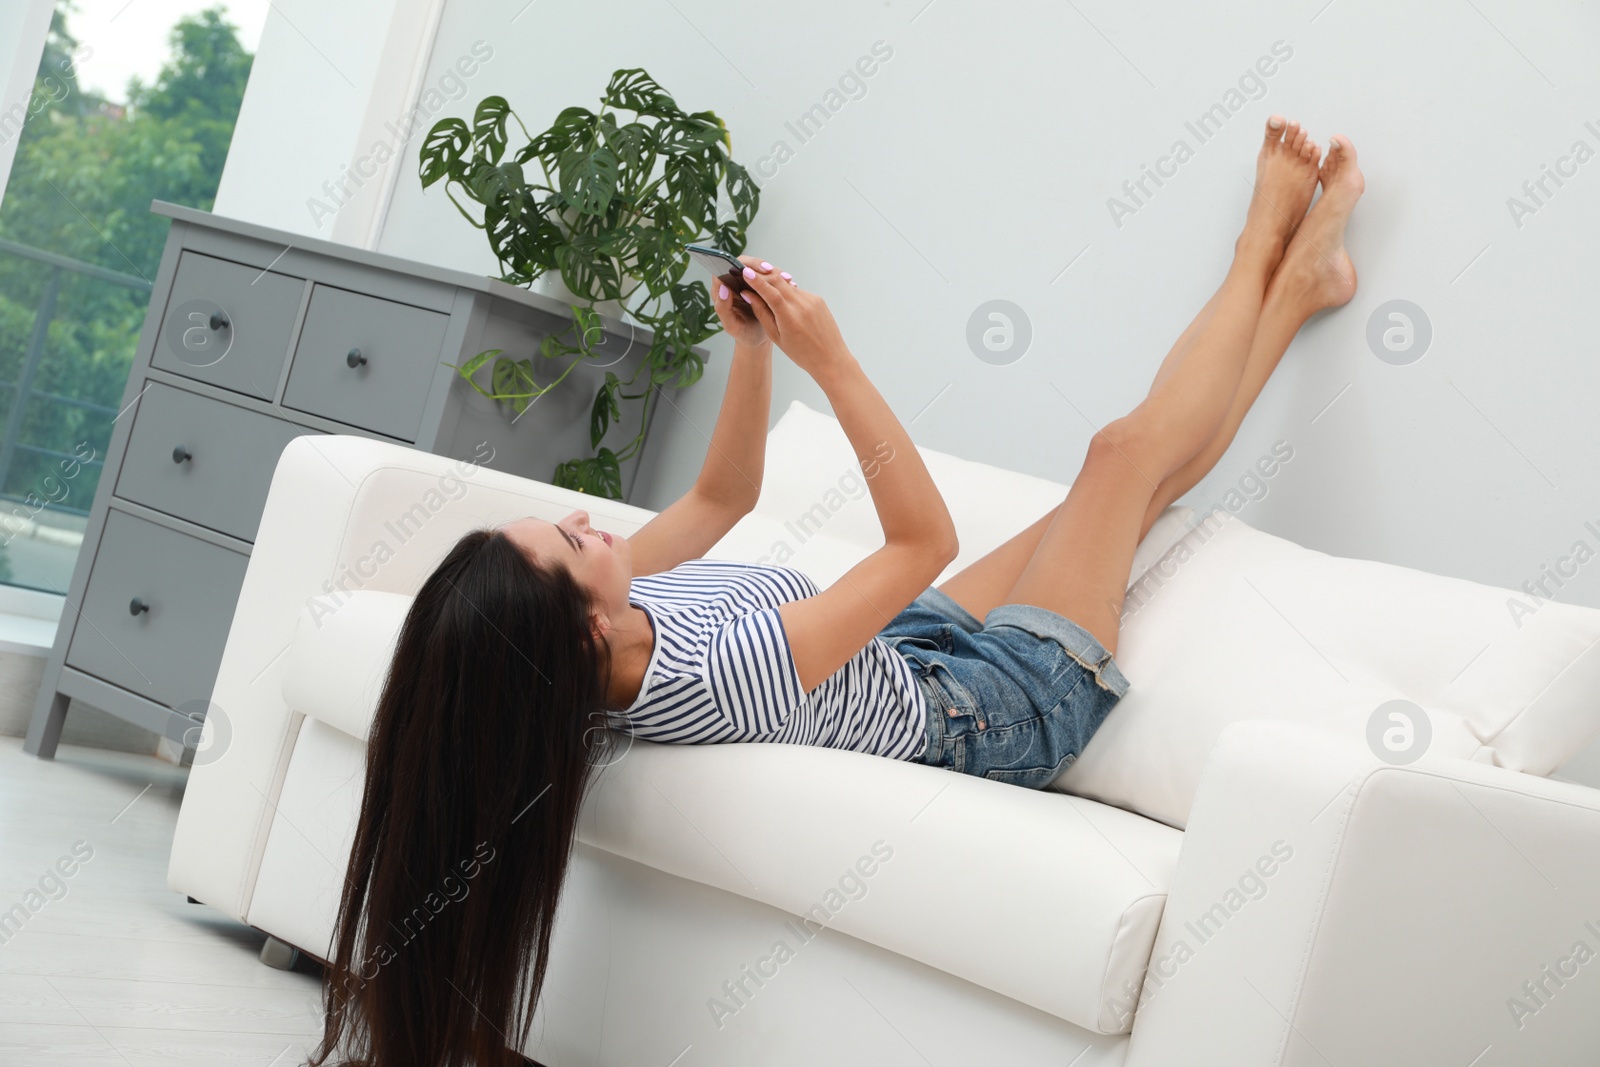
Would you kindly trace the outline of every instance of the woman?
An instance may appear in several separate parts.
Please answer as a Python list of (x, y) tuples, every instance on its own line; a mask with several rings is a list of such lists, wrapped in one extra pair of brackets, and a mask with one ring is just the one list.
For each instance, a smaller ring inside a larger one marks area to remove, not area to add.
[[(1246, 222), (1224, 283), (1167, 355), (1142, 403), (1095, 434), (1065, 502), (936, 589), (928, 586), (957, 555), (956, 530), (910, 438), (845, 345), (824, 302), (763, 261), (745, 259), (751, 294), (739, 298), (719, 284), (714, 307), (735, 345), (727, 393), (696, 485), (629, 539), (594, 529), (583, 511), (555, 523), (529, 518), (465, 535), (420, 590), (403, 628), (369, 742), (367, 784), (339, 919), (320, 1065), (338, 1050), (383, 1067), (515, 1063), (543, 983), (552, 924), (583, 795), (611, 726), (665, 742), (780, 741), (848, 748), (1039, 788), (1073, 760), (1129, 685), (1114, 661), (1122, 601), (1134, 551), (1156, 517), (1204, 476), (1222, 454), (1296, 331), (1314, 311), (1348, 302), (1356, 285), (1342, 234), (1363, 184), (1350, 143), (1335, 137), (1325, 160), (1297, 123), (1269, 119)], [(886, 543), (824, 591), (795, 570), (700, 559), (756, 503), (763, 466), (774, 345), (817, 381), (863, 464)]]

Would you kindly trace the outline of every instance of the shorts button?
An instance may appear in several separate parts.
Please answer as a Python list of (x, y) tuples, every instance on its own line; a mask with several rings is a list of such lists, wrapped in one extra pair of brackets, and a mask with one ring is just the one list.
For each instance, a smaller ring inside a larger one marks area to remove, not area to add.
[(981, 730), (986, 729), (986, 722), (983, 720), (979, 720), (978, 724), (978, 728)]
[(954, 717), (958, 715), (958, 709), (953, 707), (948, 709), (947, 708), (947, 713), (950, 717)]

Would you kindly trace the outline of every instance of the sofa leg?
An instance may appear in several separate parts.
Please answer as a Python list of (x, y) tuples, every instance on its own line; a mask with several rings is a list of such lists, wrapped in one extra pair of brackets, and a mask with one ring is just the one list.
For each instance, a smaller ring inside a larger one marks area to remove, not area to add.
[(260, 954), (260, 961), (270, 967), (281, 970), (293, 970), (301, 955), (297, 948), (270, 936), (263, 945)]

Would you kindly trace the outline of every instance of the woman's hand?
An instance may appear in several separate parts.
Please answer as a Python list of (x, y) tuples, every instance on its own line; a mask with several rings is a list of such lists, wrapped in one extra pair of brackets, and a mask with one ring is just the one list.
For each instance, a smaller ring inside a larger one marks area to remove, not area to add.
[[(740, 298), (738, 294), (719, 277), (713, 278), (710, 286), (715, 311), (725, 331), (737, 344), (756, 347), (768, 344), (771, 340), (751, 309), (751, 305)], [(744, 256), (739, 259), (749, 269), (762, 270), (762, 262), (755, 257)]]
[(745, 277), (752, 289), (744, 294), (732, 294), (731, 300), (742, 300), (761, 326), (764, 336), (773, 341), (798, 366), (814, 377), (834, 366), (849, 353), (834, 318), (821, 296), (800, 290), (789, 275), (764, 262), (746, 264)]

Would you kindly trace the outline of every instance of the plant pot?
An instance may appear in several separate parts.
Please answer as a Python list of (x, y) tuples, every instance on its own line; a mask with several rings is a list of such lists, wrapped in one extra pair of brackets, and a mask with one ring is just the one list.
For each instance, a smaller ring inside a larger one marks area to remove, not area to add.
[[(568, 304), (582, 306), (587, 304), (586, 300), (573, 294), (565, 285), (559, 272), (551, 271), (534, 280), (529, 287), (531, 291), (542, 293)], [(627, 320), (626, 309), (621, 301), (609, 300), (594, 304), (594, 309), (601, 314), (618, 319)]]

